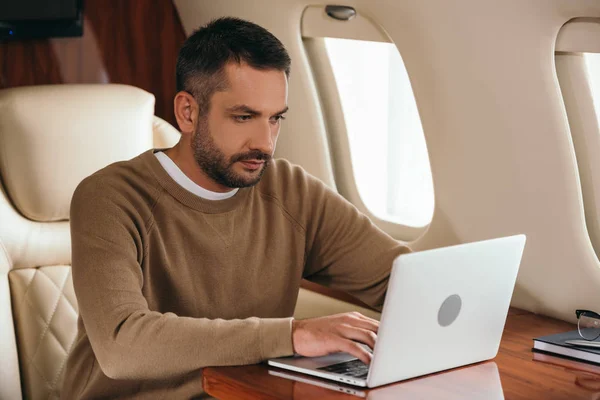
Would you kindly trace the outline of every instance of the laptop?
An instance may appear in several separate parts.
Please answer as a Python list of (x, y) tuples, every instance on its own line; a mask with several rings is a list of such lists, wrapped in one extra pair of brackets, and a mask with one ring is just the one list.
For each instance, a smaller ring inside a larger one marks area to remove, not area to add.
[(320, 357), (293, 356), (267, 360), (269, 365), (361, 387), (371, 388), (494, 358), (498, 351), (526, 239), (525, 234), (400, 255), (393, 263), (372, 360), (369, 366), (347, 353), (336, 353)]

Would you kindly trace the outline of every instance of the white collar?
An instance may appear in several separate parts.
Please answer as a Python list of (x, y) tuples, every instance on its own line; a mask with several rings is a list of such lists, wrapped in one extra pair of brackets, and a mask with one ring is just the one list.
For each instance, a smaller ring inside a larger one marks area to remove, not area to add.
[(198, 185), (194, 182), (186, 175), (181, 170), (174, 162), (171, 158), (161, 151), (159, 151), (154, 153), (154, 154), (162, 166), (172, 179), (185, 189), (194, 194), (202, 198), (209, 200), (224, 200), (233, 197), (239, 189), (237, 188), (223, 193), (210, 191)]

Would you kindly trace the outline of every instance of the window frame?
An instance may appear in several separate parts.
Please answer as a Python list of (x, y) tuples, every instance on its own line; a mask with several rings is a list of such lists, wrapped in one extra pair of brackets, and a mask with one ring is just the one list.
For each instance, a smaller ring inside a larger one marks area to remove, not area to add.
[[(357, 209), (366, 215), (380, 228), (396, 239), (407, 241), (413, 241), (424, 235), (434, 218), (436, 211), (435, 186), (433, 181), (433, 199), (434, 207), (431, 219), (425, 226), (412, 226), (389, 221), (378, 217), (370, 211), (360, 196), (354, 172), (354, 168), (351, 158), (350, 140), (342, 107), (341, 99), (330, 58), (326, 50), (325, 41), (326, 37), (393, 43), (381, 26), (360, 13), (354, 19), (345, 23), (325, 17), (324, 6), (310, 6), (305, 9), (302, 19), (302, 39), (309, 64), (309, 68), (312, 72), (323, 117), (332, 163), (332, 168), (336, 186), (340, 194), (357, 207)], [(352, 29), (351, 21), (356, 29)], [(431, 159), (428, 165), (431, 169)]]
[(600, 161), (597, 156), (600, 149), (600, 127), (594, 106), (594, 101), (600, 101), (600, 99), (594, 99), (585, 59), (584, 53), (595, 53), (600, 54), (600, 43), (597, 39), (600, 35), (600, 18), (575, 18), (563, 25), (557, 35), (554, 55), (555, 73), (561, 91), (561, 95), (577, 165), (577, 173), (582, 197), (587, 233), (598, 258), (600, 258), (600, 201), (595, 200), (600, 198)]

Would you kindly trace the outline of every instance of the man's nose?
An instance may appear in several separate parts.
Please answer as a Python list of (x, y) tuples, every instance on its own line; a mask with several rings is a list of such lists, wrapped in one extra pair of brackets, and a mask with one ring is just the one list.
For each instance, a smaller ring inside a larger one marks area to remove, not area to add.
[(251, 150), (258, 150), (266, 154), (272, 155), (274, 151), (274, 145), (275, 137), (277, 133), (276, 128), (268, 121), (265, 123), (261, 123), (257, 128), (252, 138), (252, 142), (250, 144)]

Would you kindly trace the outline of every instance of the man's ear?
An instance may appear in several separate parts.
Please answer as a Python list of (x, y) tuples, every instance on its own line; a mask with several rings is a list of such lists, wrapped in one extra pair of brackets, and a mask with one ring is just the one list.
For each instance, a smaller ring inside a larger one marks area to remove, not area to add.
[(189, 93), (185, 91), (179, 91), (174, 98), (174, 112), (180, 131), (184, 134), (193, 134), (194, 130), (197, 125), (197, 121), (199, 108), (195, 98)]

